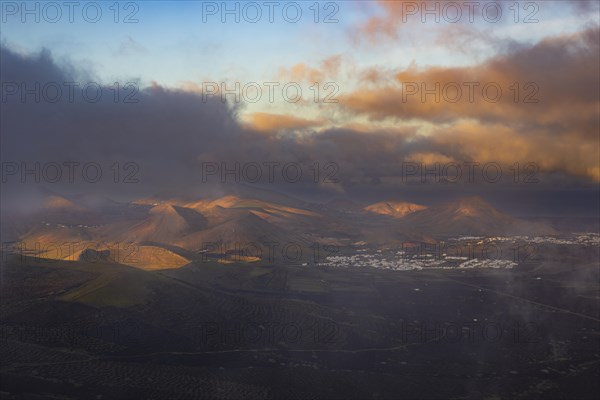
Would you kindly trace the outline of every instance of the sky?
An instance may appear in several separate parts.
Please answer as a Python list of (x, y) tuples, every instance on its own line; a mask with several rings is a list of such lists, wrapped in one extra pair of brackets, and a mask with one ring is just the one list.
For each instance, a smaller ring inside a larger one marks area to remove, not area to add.
[[(516, 163), (520, 169), (516, 181), (523, 180), (523, 168), (537, 177), (536, 190), (555, 188), (596, 190), (600, 181), (599, 126), (600, 11), (598, 1), (414, 2), (399, 1), (281, 2), (213, 2), (189, 1), (75, 2), (71, 10), (68, 2), (5, 2), (1, 6), (1, 28), (3, 101), (2, 161), (51, 159), (68, 157), (135, 159), (146, 174), (146, 192), (189, 181), (190, 169), (197, 178), (198, 162), (298, 161), (307, 164), (333, 162), (339, 167), (337, 182), (325, 182), (312, 188), (334, 195), (370, 192), (382, 196), (396, 195), (406, 188), (404, 163), (418, 163), (418, 167), (470, 163), (498, 163), (504, 172), (501, 184), (510, 185)], [(103, 86), (135, 84), (137, 104), (85, 101), (31, 104), (12, 93), (10, 83), (63, 81), (96, 82)], [(222, 88), (233, 92), (239, 83), (239, 95), (218, 93)], [(97, 145), (91, 151), (85, 144), (86, 138)], [(519, 185), (518, 191), (530, 191), (530, 185)], [(308, 190), (301, 185), (293, 186), (296, 191)], [(47, 144), (49, 130), (54, 139)], [(39, 120), (43, 114), (52, 120)]]

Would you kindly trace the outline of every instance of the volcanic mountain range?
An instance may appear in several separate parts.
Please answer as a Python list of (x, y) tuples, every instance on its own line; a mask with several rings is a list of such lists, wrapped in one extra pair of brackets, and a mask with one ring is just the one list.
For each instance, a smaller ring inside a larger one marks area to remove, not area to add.
[[(404, 240), (433, 240), (465, 235), (486, 236), (511, 235), (550, 235), (558, 233), (546, 224), (518, 219), (499, 211), (479, 197), (469, 197), (431, 206), (420, 205), (402, 201), (387, 201), (366, 205), (359, 205), (347, 199), (337, 199), (324, 204), (310, 203), (266, 191), (255, 192), (253, 197), (227, 194), (223, 196), (189, 199), (155, 197), (124, 203), (91, 196), (64, 196), (44, 190), (41, 205), (35, 211), (3, 216), (2, 234), (4, 244), (11, 241), (20, 243), (33, 254), (46, 258), (73, 260), (92, 255), (147, 269), (180, 267), (201, 254), (219, 251), (234, 255), (239, 248), (249, 243), (259, 246), (285, 245), (290, 243), (306, 248), (315, 245), (349, 246), (356, 242), (364, 242), (375, 247), (398, 243)], [(136, 255), (151, 258), (152, 262), (133, 257), (124, 261), (128, 246), (134, 246)], [(120, 250), (120, 256), (114, 249), (116, 245)], [(64, 247), (65, 242), (71, 244), (70, 248)]]

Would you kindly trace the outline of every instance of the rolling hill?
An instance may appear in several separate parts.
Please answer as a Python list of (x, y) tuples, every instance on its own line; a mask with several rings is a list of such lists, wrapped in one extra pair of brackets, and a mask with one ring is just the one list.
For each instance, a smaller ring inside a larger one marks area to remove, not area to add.
[(401, 229), (408, 232), (434, 236), (446, 236), (471, 235), (484, 236), (507, 235), (547, 235), (556, 233), (552, 228), (543, 223), (520, 220), (499, 211), (479, 197), (466, 197), (411, 213), (403, 217), (400, 221)]
[(391, 216), (395, 218), (400, 218), (412, 213), (426, 209), (428, 207), (421, 205), (407, 202), (397, 201), (385, 201), (372, 204), (364, 208), (364, 210), (373, 213), (383, 215), (387, 215)]

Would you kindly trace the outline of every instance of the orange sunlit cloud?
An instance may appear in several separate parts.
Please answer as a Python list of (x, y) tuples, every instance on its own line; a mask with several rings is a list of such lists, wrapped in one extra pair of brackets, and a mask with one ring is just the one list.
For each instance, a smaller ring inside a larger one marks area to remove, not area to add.
[(301, 129), (317, 127), (326, 123), (322, 120), (313, 120), (295, 117), (290, 115), (274, 114), (259, 112), (251, 114), (247, 117), (247, 125), (251, 128), (258, 131), (264, 132)]

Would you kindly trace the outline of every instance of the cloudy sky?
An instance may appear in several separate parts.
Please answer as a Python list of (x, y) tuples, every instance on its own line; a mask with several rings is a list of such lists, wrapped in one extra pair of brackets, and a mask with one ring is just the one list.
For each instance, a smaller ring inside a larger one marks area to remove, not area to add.
[[(177, 188), (201, 187), (205, 163), (300, 163), (305, 173), (300, 182), (274, 181), (278, 190), (334, 196), (347, 195), (375, 198), (435, 193), (482, 192), (509, 198), (515, 193), (573, 193), (568, 199), (594, 205), (600, 180), (599, 123), (600, 16), (597, 1), (450, 2), (354, 1), (332, 2), (260, 2), (143, 1), (118, 3), (80, 2), (71, 8), (64, 2), (2, 2), (1, 39), (3, 184), (17, 184), (21, 174), (7, 175), (7, 170), (24, 162), (99, 162), (108, 175), (114, 162), (139, 166), (139, 182), (134, 185), (84, 185), (85, 189), (144, 195)], [(65, 82), (102, 84), (103, 98), (91, 103), (75, 91), (74, 101), (67, 99)], [(42, 90), (40, 102), (22, 89), (57, 81), (63, 90), (60, 100), (53, 103)], [(309, 169), (317, 163), (322, 176), (331, 173), (335, 179), (312, 179)], [(499, 167), (503, 176), (496, 182), (493, 177)], [(423, 181), (421, 170), (434, 171)], [(455, 165), (461, 166), (462, 175), (457, 178)], [(492, 165), (484, 177), (480, 169)], [(467, 178), (471, 164), (474, 180)]]

